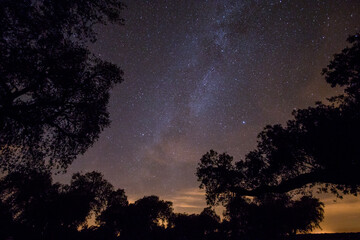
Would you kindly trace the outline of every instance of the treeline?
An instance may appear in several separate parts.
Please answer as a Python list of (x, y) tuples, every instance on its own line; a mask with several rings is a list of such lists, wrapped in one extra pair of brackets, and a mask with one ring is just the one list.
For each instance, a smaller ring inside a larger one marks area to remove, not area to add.
[(171, 202), (162, 200), (157, 196), (146, 196), (132, 203), (129, 202), (123, 189), (116, 189), (99, 172), (77, 173), (73, 175), (69, 184), (53, 183), (51, 172), (34, 169), (24, 172), (12, 172), (1, 178), (0, 183), (0, 236), (4, 239), (22, 240), (27, 239), (42, 239), (46, 240), (75, 239), (98, 240), (102, 239), (115, 240), (157, 239), (192, 240), (238, 239), (239, 235), (243, 239), (277, 239), (293, 235), (299, 230), (307, 231), (310, 225), (317, 221), (321, 221), (323, 211), (321, 202), (308, 197), (304, 197), (297, 201), (282, 197), (272, 196), (258, 204), (250, 201), (233, 203), (232, 208), (227, 208), (224, 220), (220, 222), (220, 218), (211, 207), (207, 207), (199, 214), (174, 213)]
[(0, 236), (5, 239), (42, 239), (46, 240), (69, 239), (102, 239), (117, 240), (156, 239), (192, 240), (239, 239), (277, 239), (293, 235), (300, 231), (305, 232), (311, 229), (322, 220), (323, 214), (322, 203), (310, 197), (303, 197), (298, 200), (293, 200), (288, 197), (271, 195), (257, 202), (253, 200), (232, 202), (226, 209), (222, 222), (212, 207), (207, 207), (199, 214), (174, 213), (172, 203), (168, 201), (161, 200), (156, 196), (146, 196), (132, 203), (129, 202), (123, 189), (116, 189), (99, 172), (79, 173), (74, 173), (69, 184), (53, 183), (51, 172), (34, 169), (29, 171), (13, 172), (1, 178), (0, 183)]
[[(33, 170), (26, 172), (14, 172), (3, 177), (0, 182), (0, 233), (1, 239), (52, 239), (90, 239), (119, 239), (123, 240), (150, 239), (222, 239), (222, 224), (218, 215), (210, 208), (206, 208), (199, 214), (173, 213), (172, 202), (161, 200), (156, 196), (146, 196), (130, 204), (123, 189), (116, 189), (98, 172), (91, 172), (83, 174), (77, 173), (73, 175), (70, 184), (53, 183), (50, 172)], [(88, 225), (95, 219), (96, 225)]]

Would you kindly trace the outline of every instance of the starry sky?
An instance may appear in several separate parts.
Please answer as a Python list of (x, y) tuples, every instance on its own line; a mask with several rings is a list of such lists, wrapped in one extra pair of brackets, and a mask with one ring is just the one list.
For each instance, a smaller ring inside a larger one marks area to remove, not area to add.
[[(347, 35), (360, 31), (360, 0), (159, 0), (128, 0), (123, 15), (126, 20), (125, 26), (111, 25), (97, 27), (98, 41), (90, 46), (93, 53), (120, 66), (124, 72), (125, 81), (112, 90), (109, 109), (112, 122), (110, 127), (104, 130), (98, 142), (70, 166), (67, 176), (76, 171), (100, 171), (115, 187), (124, 188), (130, 200), (135, 200), (146, 195), (155, 194), (166, 200), (173, 201), (176, 212), (200, 212), (205, 205), (204, 193), (198, 189), (195, 171), (201, 156), (211, 149), (231, 154), (238, 160), (255, 147), (257, 135), (266, 124), (283, 123), (290, 118), (292, 110), (309, 106), (341, 91), (327, 86), (321, 74), (321, 69), (326, 66), (333, 54), (345, 47)], [(334, 203), (329, 196), (322, 196), (325, 203), (325, 221), (322, 225), (324, 232), (360, 231), (356, 224), (360, 219), (360, 198), (350, 198)], [(339, 215), (344, 217), (339, 222)]]

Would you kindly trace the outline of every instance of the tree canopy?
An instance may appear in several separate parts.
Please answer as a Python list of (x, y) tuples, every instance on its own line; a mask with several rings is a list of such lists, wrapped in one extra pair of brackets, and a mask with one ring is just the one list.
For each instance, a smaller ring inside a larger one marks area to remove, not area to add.
[(235, 194), (243, 196), (259, 196), (266, 193), (286, 193), (296, 189), (302, 189), (307, 186), (317, 185), (323, 191), (329, 190), (336, 194), (357, 194), (360, 190), (360, 177), (358, 173), (360, 166), (360, 137), (360, 55), (360, 38), (358, 34), (348, 38), (350, 46), (345, 48), (340, 54), (336, 54), (331, 62), (323, 71), (326, 80), (333, 87), (341, 85), (344, 89), (344, 94), (328, 99), (328, 104), (318, 102), (315, 107), (310, 107), (306, 109), (300, 109), (293, 112), (294, 119), (288, 121), (285, 126), (279, 124), (266, 126), (258, 136), (257, 148), (246, 155), (244, 159), (233, 164), (233, 158), (227, 154), (219, 154), (214, 151), (210, 151), (203, 156), (197, 170), (197, 175), (202, 187), (206, 189), (208, 202), (213, 204)]
[(111, 197), (107, 207), (98, 218), (98, 221), (103, 228), (109, 229), (113, 236), (120, 235), (124, 239), (152, 239), (158, 233), (164, 232), (165, 227), (173, 213), (172, 203), (164, 200), (160, 200), (158, 196), (147, 196), (140, 199), (129, 205), (123, 192), (116, 192)]
[(202, 239), (206, 240), (215, 239), (224, 239), (219, 233), (221, 228), (220, 217), (216, 214), (214, 210), (207, 206), (200, 214), (193, 214), (189, 215), (184, 213), (173, 214), (169, 221), (170, 233), (170, 239), (184, 239), (193, 240)]
[[(251, 238), (255, 233), (254, 239), (262, 239), (255, 232), (264, 232), (264, 239), (275, 238), (282, 234), (288, 234), (299, 231), (305, 232), (318, 227), (323, 218), (323, 204), (317, 199), (312, 196), (313, 190), (330, 192), (341, 198), (343, 194), (350, 194), (357, 195), (360, 191), (360, 147), (360, 35), (356, 34), (347, 38), (350, 45), (334, 56), (330, 63), (322, 72), (326, 80), (332, 87), (339, 86), (343, 88), (344, 94), (327, 99), (327, 103), (317, 102), (315, 106), (293, 111), (293, 119), (287, 121), (285, 126), (278, 124), (266, 126), (258, 136), (256, 149), (248, 153), (243, 160), (233, 163), (233, 157), (226, 153), (220, 154), (213, 150), (206, 153), (201, 159), (197, 169), (197, 174), (201, 189), (205, 187), (207, 203), (211, 205), (222, 204), (227, 208), (226, 216), (230, 222), (230, 235), (234, 237), (243, 234)], [(273, 226), (275, 214), (280, 222), (275, 224), (278, 228)], [(304, 195), (300, 200), (293, 199), (298, 194)]]
[(104, 128), (109, 125), (109, 115), (107, 108), (109, 97), (109, 90), (117, 83), (122, 82), (122, 72), (116, 65), (102, 60), (90, 52), (87, 47), (87, 43), (96, 41), (96, 35), (93, 27), (97, 24), (116, 23), (122, 24), (123, 20), (120, 14), (124, 7), (120, 0), (83, 1), (79, 0), (39, 0), (31, 1), (23, 0), (17, 1), (5, 0), (0, 2), (0, 130), (0, 166), (2, 170), (25, 169), (31, 167), (41, 168), (46, 167), (52, 167), (64, 169), (72, 162), (77, 155), (85, 152), (94, 142)]
[(64, 239), (64, 236), (70, 232), (77, 232), (78, 227), (87, 225), (87, 220), (92, 216), (98, 216), (103, 209), (107, 206), (110, 198), (114, 193), (124, 191), (122, 190), (114, 190), (113, 186), (103, 178), (102, 174), (95, 172), (91, 172), (83, 174), (78, 173), (74, 174), (69, 185), (53, 183), (50, 172), (32, 170), (25, 172), (13, 172), (0, 179), (0, 210), (4, 214), (0, 219), (3, 219), (5, 226), (10, 226), (1, 233), (15, 237), (15, 239), (22, 239), (26, 236), (27, 239), (41, 239)]
[(293, 235), (297, 233), (305, 233), (320, 227), (320, 223), (324, 217), (324, 213), (323, 204), (318, 199), (308, 196), (304, 196), (299, 199), (293, 200), (289, 195), (268, 195), (262, 197), (253, 199), (240, 197), (234, 197), (227, 203), (225, 213), (224, 230), (230, 239), (279, 239), (286, 235)]

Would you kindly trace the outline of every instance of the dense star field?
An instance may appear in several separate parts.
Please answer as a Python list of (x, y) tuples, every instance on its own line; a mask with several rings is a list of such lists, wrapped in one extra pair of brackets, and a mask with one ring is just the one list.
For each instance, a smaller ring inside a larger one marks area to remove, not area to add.
[[(91, 48), (94, 53), (118, 65), (123, 69), (125, 81), (111, 92), (110, 108), (111, 126), (102, 133), (100, 138), (86, 154), (79, 157), (69, 168), (67, 176), (57, 176), (65, 181), (72, 172), (98, 170), (116, 187), (124, 188), (131, 201), (147, 195), (155, 194), (174, 203), (175, 210), (179, 212), (200, 212), (205, 205), (203, 193), (198, 189), (195, 172), (200, 157), (210, 149), (231, 154), (238, 160), (255, 147), (257, 135), (266, 124), (283, 123), (290, 118), (293, 109), (306, 107), (335, 94), (337, 90), (329, 88), (321, 74), (321, 69), (327, 65), (334, 54), (345, 47), (348, 35), (360, 31), (360, 0), (295, 0), (251, 0), (234, 1), (228, 0), (188, 1), (168, 0), (146, 1), (126, 1), (127, 8), (124, 12), (125, 26), (109, 25), (97, 28), (99, 40)], [(360, 231), (356, 226), (360, 219), (360, 201), (353, 198), (340, 201), (334, 204), (323, 196), (325, 203), (325, 221), (322, 225), (325, 231)], [(349, 217), (341, 221), (342, 214)]]

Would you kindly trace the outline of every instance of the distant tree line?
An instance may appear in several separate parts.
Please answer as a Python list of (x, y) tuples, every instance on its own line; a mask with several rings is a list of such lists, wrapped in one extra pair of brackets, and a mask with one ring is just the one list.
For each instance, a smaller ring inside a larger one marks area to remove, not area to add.
[[(201, 214), (184, 214), (174, 213), (171, 202), (161, 200), (156, 196), (146, 196), (132, 203), (128, 202), (127, 197), (123, 189), (116, 189), (97, 172), (91, 172), (83, 174), (77, 173), (73, 175), (70, 184), (53, 183), (50, 172), (38, 171), (32, 171), (25, 174), (21, 172), (14, 172), (3, 177), (0, 181), (0, 234), (3, 239), (52, 239), (88, 239), (119, 239), (123, 240), (152, 239), (219, 239), (220, 219), (212, 209), (206, 207)], [(88, 225), (91, 220), (95, 221), (96, 225)]]
[[(233, 230), (232, 221), (222, 221), (212, 208), (206, 208), (199, 214), (173, 213), (172, 202), (161, 200), (156, 196), (146, 196), (130, 204), (123, 189), (116, 189), (98, 172), (91, 172), (83, 174), (77, 173), (73, 175), (69, 184), (53, 183), (50, 172), (33, 170), (25, 172), (13, 172), (0, 179), (0, 235), (5, 239), (27, 239), (31, 240), (46, 239), (52, 240), (61, 239), (127, 240), (154, 239), (195, 240), (202, 239), (206, 240), (229, 239), (230, 234)], [(269, 202), (260, 207), (236, 204), (237, 208), (242, 207), (241, 211), (244, 217), (251, 218), (252, 224), (261, 225), (263, 230), (274, 228), (290, 232), (295, 229), (301, 228), (313, 219), (308, 211), (310, 206), (318, 203), (312, 203), (310, 199), (292, 202), (292, 208), (288, 211), (284, 209), (284, 203), (289, 205), (289, 199), (283, 201)], [(229, 216), (240, 209), (235, 209), (227, 213)], [(252, 229), (256, 232), (248, 232), (248, 234), (256, 234), (257, 229)]]

